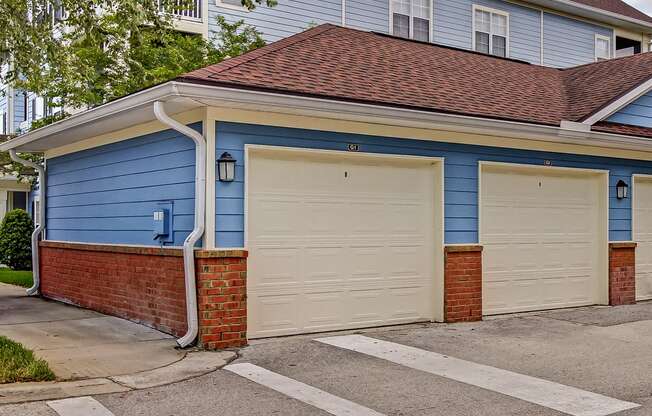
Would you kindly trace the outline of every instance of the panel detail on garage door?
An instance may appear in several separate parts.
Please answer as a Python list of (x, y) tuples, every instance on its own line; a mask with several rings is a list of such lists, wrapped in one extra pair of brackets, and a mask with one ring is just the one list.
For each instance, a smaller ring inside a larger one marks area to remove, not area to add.
[(635, 256), (636, 260), (636, 300), (643, 300), (652, 299), (652, 178), (636, 178), (633, 197), (634, 201), (633, 213), (634, 239), (637, 243)]
[(248, 334), (250, 338), (392, 324), (433, 319), (434, 243), (433, 233), (435, 210), (434, 206), (435, 170), (430, 162), (323, 153), (251, 150), (249, 159), (247, 199), (248, 292)]
[(599, 301), (600, 279), (605, 278), (600, 262), (601, 249), (605, 244), (606, 217), (599, 176), (562, 170), (526, 169), (487, 165), (482, 167), (481, 188), (481, 242), (484, 246), (483, 259), (483, 314), (495, 314), (595, 304)]

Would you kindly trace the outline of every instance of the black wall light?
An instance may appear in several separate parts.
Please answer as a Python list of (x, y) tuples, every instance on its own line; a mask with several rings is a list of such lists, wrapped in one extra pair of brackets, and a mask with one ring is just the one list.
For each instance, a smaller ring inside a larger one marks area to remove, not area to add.
[(228, 152), (224, 152), (217, 161), (218, 169), (218, 177), (219, 181), (224, 182), (230, 182), (234, 181), (235, 177), (235, 168), (236, 160)]
[(623, 180), (619, 180), (616, 185), (617, 195), (617, 199), (624, 199), (628, 197), (628, 185)]

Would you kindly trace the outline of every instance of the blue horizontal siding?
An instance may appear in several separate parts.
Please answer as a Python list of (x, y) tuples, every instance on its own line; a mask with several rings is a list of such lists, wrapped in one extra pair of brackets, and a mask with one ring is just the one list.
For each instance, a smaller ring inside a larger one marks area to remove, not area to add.
[(649, 92), (613, 115), (607, 120), (613, 122), (645, 127), (652, 128), (652, 92)]
[(595, 35), (598, 34), (612, 38), (613, 34), (613, 30), (605, 27), (589, 23), (550, 13), (544, 13), (544, 65), (555, 67), (568, 67), (590, 63), (595, 61)]
[(472, 10), (474, 4), (500, 10), (509, 13), (510, 40), (510, 57), (536, 64), (540, 64), (541, 34), (541, 16), (538, 10), (498, 0), (435, 0), (434, 5), (434, 42), (445, 45), (466, 49), (472, 49), (473, 26), (472, 28), (473, 16)]
[[(194, 144), (192, 140), (172, 130), (168, 130), (53, 158), (47, 160), (47, 238), (53, 240), (121, 244), (158, 245), (152, 238), (152, 214), (159, 201), (173, 201), (173, 245), (181, 245), (193, 228), (194, 220), (194, 175), (195, 167)], [(201, 131), (201, 123), (190, 125), (194, 130)]]
[(275, 145), (279, 146), (346, 151), (348, 143), (358, 143), (362, 152), (438, 157), (444, 157), (445, 242), (449, 244), (478, 243), (478, 161), (489, 161), (541, 165), (548, 159), (554, 166), (610, 170), (609, 191), (609, 236), (612, 241), (631, 240), (631, 197), (620, 201), (616, 197), (616, 183), (620, 178), (630, 183), (632, 174), (652, 174), (652, 162), (502, 148), (349, 134), (231, 123), (219, 123), (217, 142), (217, 154), (227, 151), (237, 159), (237, 179), (231, 183), (216, 182), (216, 243), (218, 247), (241, 247), (244, 243), (244, 144)]
[(277, 5), (271, 8), (263, 5), (257, 7), (252, 11), (241, 10), (222, 6), (214, 0), (210, 0), (208, 10), (209, 32), (217, 32), (216, 17), (221, 14), (228, 22), (243, 20), (248, 24), (253, 26), (262, 33), (266, 41), (272, 42), (303, 31), (312, 26), (326, 23), (341, 24), (342, 7), (341, 0), (279, 0)]
[(348, 27), (384, 33), (389, 33), (389, 1), (367, 0), (346, 0), (346, 26)]

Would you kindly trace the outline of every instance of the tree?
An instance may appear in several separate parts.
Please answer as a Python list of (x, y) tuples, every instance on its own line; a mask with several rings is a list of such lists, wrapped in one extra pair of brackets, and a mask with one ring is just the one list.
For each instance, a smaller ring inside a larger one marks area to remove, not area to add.
[(0, 226), (0, 262), (16, 270), (27, 270), (31, 269), (31, 237), (34, 227), (32, 220), (27, 212), (21, 209), (15, 209), (6, 214)]
[[(69, 108), (89, 108), (173, 78), (183, 73), (218, 62), (226, 58), (236, 56), (265, 44), (260, 33), (242, 21), (229, 23), (221, 16), (217, 17), (218, 31), (211, 34), (211, 40), (205, 40), (201, 36), (174, 31), (169, 13), (159, 13), (159, 0), (44, 0), (40, 3), (21, 0), (1, 0), (0, 15), (8, 17), (0, 20), (0, 66), (12, 64), (12, 70), (0, 75), (0, 81), (11, 82), (18, 88), (34, 92), (58, 107)], [(0, 154), (0, 174), (16, 175), (34, 182), (36, 172), (10, 160), (9, 154)], [(32, 123), (32, 129), (63, 119), (69, 114), (63, 111)], [(275, 5), (277, 0), (242, 0), (242, 4), (250, 10), (258, 4)], [(181, 0), (160, 0), (161, 7), (168, 11), (173, 6), (178, 10), (182, 5)], [(20, 156), (38, 162), (43, 161), (40, 155), (24, 154)], [(55, 6), (62, 7), (65, 13), (51, 11)], [(66, 16), (59, 20), (54, 16)], [(101, 8), (104, 13), (96, 13)]]
[[(211, 54), (204, 42), (190, 35), (183, 35), (173, 31), (172, 11), (188, 8), (193, 2), (189, 0), (1, 0), (0, 6), (0, 65), (9, 69), (0, 75), (0, 81), (13, 83), (16, 87), (34, 92), (59, 106), (70, 108), (84, 108), (94, 106), (133, 91), (136, 84), (129, 76), (142, 65), (154, 64), (142, 51), (160, 45), (175, 45), (178, 53), (182, 47), (192, 47), (190, 52), (182, 54), (181, 58), (194, 58), (179, 65), (170, 59), (164, 61), (165, 53), (159, 55), (158, 71), (150, 71), (148, 77), (159, 82), (176, 73), (178, 68), (189, 68), (191, 62), (205, 64), (198, 56)], [(261, 4), (274, 7), (276, 0), (242, 0), (243, 6), (252, 9)], [(136, 72), (137, 78), (142, 80), (143, 72)], [(169, 52), (168, 57), (172, 58), (181, 56)]]

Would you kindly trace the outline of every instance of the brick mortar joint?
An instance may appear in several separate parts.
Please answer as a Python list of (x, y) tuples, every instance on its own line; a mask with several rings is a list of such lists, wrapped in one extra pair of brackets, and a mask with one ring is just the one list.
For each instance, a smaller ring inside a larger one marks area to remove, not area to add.
[[(180, 248), (149, 246), (135, 246), (115, 244), (100, 244), (54, 241), (45, 240), (39, 243), (39, 247), (81, 251), (125, 254), (133, 254), (151, 256), (183, 257), (183, 250)], [(195, 258), (205, 259), (216, 258), (246, 258), (249, 253), (245, 250), (221, 250), (217, 249), (213, 250), (199, 249), (195, 249)]]

